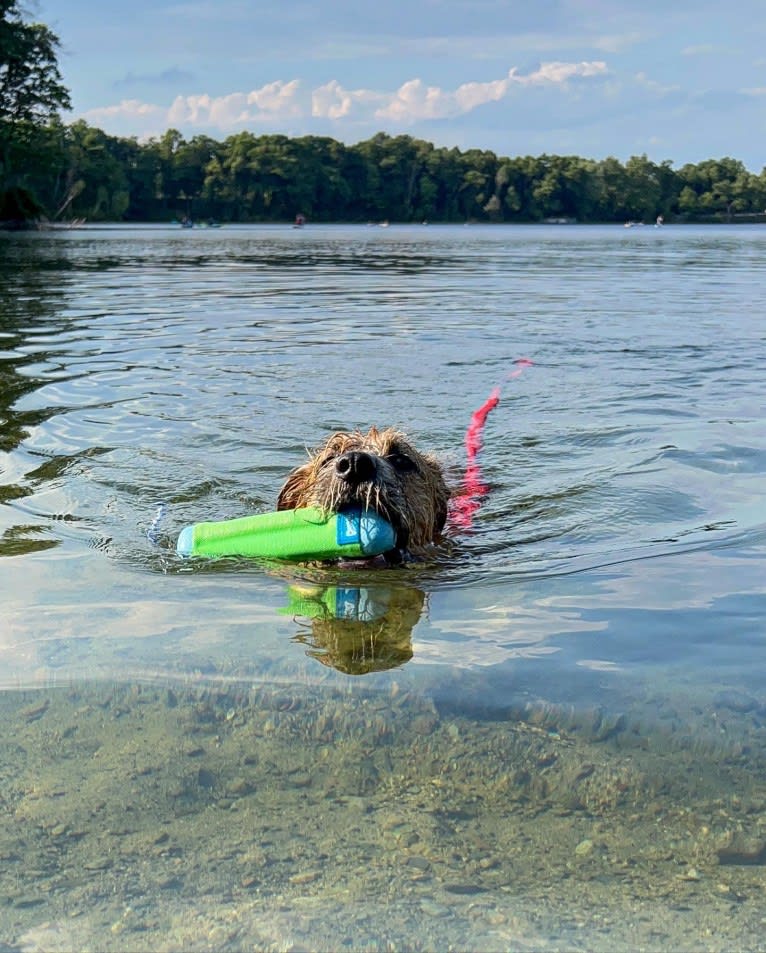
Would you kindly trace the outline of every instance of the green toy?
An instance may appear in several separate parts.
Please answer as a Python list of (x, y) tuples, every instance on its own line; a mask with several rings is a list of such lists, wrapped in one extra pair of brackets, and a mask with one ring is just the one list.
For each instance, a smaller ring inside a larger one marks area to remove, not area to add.
[(379, 555), (396, 547), (394, 528), (374, 511), (357, 509), (330, 514), (314, 507), (272, 512), (223, 521), (198, 523), (185, 527), (178, 536), (177, 551), (180, 556), (239, 556), (298, 561), (364, 558)]

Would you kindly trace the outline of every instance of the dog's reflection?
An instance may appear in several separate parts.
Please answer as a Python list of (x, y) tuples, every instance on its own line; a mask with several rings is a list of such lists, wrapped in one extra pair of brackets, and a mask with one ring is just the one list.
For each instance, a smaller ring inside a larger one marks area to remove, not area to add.
[(401, 587), (350, 587), (301, 585), (289, 587), (290, 604), (286, 612), (312, 620), (294, 639), (308, 646), (308, 653), (323, 664), (349, 675), (357, 675), (383, 671), (403, 665), (413, 657), (412, 630), (421, 617), (426, 595), (418, 589)]

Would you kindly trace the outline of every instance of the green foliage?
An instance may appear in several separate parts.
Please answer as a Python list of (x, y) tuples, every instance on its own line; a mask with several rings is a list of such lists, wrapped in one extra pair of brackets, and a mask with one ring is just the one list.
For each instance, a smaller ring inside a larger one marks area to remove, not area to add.
[(669, 221), (752, 219), (766, 209), (766, 170), (757, 176), (733, 159), (710, 160), (675, 171), (670, 161), (655, 163), (642, 154), (621, 162), (612, 156), (599, 161), (572, 156), (500, 157), (489, 151), (435, 148), (433, 144), (404, 135), (394, 137), (381, 133), (350, 147), (327, 137), (258, 136), (243, 131), (220, 142), (203, 135), (187, 140), (175, 129), (145, 143), (111, 136), (80, 121), (70, 125), (18, 126), (22, 152), (37, 156), (28, 180), (51, 214), (91, 220), (167, 221), (184, 217), (225, 222), (292, 221), (299, 212), (310, 221), (499, 222), (537, 222), (555, 218), (584, 222), (654, 221), (659, 214)]
[(68, 92), (62, 83), (57, 61), (58, 37), (44, 24), (25, 22), (16, 0), (0, 0), (0, 221), (22, 222), (40, 215), (43, 207), (36, 196), (35, 181), (43, 177), (48, 184), (58, 158), (49, 126), (55, 124), (59, 108), (68, 108), (70, 104)]
[(58, 37), (44, 24), (24, 22), (16, 0), (0, 0), (0, 122), (7, 123), (29, 122), (42, 123), (55, 117), (59, 109), (69, 108), (69, 93), (63, 85), (57, 63)]
[(66, 156), (65, 171), (59, 182), (59, 191), (55, 198), (55, 213), (57, 217), (71, 210), (77, 218), (101, 219), (112, 220), (121, 218), (128, 208), (130, 191), (124, 163), (116, 154), (111, 138), (100, 130), (90, 127), (82, 120), (67, 127), (64, 142), (64, 151)]

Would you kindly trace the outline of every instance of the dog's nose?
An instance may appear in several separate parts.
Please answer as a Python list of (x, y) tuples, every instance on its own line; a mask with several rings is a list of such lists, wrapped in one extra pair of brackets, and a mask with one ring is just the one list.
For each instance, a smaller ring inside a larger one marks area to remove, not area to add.
[(376, 461), (371, 454), (361, 451), (350, 451), (339, 456), (335, 462), (335, 471), (342, 480), (352, 484), (356, 484), (372, 480), (376, 473)]

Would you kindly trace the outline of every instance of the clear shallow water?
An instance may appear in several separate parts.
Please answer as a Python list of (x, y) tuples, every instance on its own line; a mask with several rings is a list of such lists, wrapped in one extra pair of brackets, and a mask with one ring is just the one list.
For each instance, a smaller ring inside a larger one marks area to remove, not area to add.
[[(350, 839), (338, 857), (315, 840), (299, 849), (291, 826), (270, 835), (294, 866), (262, 860), (269, 874), (256, 888), (226, 874), (203, 884), (188, 874), (126, 931), (148, 943), (190, 904), (218, 930), (233, 891), (262, 891), (260, 917), (282, 905), (293, 912), (272, 937), (240, 924), (223, 945), (310, 943), (313, 929), (329, 949), (337, 910), (356, 909), (348, 881), (390, 863), (405, 876), (413, 912), (390, 942), (421, 949), (483, 937), (486, 948), (548, 941), (566, 948), (620, 942), (619, 930), (585, 920), (570, 936), (565, 892), (539, 922), (514, 924), (507, 904), (525, 905), (563, 881), (604, 885), (601, 911), (627, 902), (614, 866), (586, 874), (575, 865), (620, 854), (622, 838), (663, 792), (662, 817), (694, 810), (699, 839), (662, 861), (638, 853), (638, 865), (668, 908), (666, 937), (685, 937), (674, 891), (703, 881), (677, 879), (678, 871), (715, 869), (723, 841), (738, 826), (757, 839), (766, 825), (758, 800), (731, 806), (732, 791), (757, 790), (764, 779), (764, 579), (766, 434), (763, 387), (766, 233), (756, 228), (321, 228), (180, 230), (115, 228), (0, 237), (0, 478), (0, 688), (6, 689), (8, 799), (17, 814), (52, 839), (75, 867), (77, 850), (103, 842), (99, 813), (75, 817), (95, 744), (124, 784), (146, 725), (165, 760), (130, 780), (140, 802), (156, 774), (171, 793), (164, 815), (141, 810), (147, 843), (135, 862), (172, 881), (149, 834), (191, 815), (204, 827), (211, 804), (264, 810), (289, 792), (296, 762), (310, 778), (310, 808), (336, 837), (351, 810), (372, 811), (377, 840)], [(470, 532), (454, 535), (454, 552), (429, 564), (375, 572), (279, 570), (241, 561), (190, 564), (174, 557), (173, 540), (183, 524), (271, 509), (285, 473), (332, 429), (395, 423), (442, 458), (457, 486), (464, 462), (463, 436), (472, 412), (499, 383), (502, 401), (489, 417), (480, 461), (489, 492)], [(4, 887), (11, 916), (1, 940), (33, 948), (41, 921), (59, 916), (48, 902), (26, 904), (47, 877), (41, 860), (19, 895)], [(486, 845), (522, 818), (499, 793), (505, 783), (527, 810), (554, 812), (526, 831), (539, 874), (526, 882), (512, 848), (487, 860)], [(36, 772), (13, 754), (20, 722), (28, 752), (57, 750), (52, 715), (84, 741)], [(226, 758), (198, 769), (191, 736), (213, 724)], [(385, 908), (349, 925), (352, 946), (384, 937)], [(449, 810), (450, 797), (463, 805), (465, 830), (424, 831), (423, 818)], [(533, 761), (508, 781), (496, 756), (508, 737), (529, 731), (512, 758)], [(104, 883), (92, 887), (63, 880), (53, 893), (89, 908)], [(64, 793), (30, 804), (45, 772), (70, 776)], [(129, 865), (110, 865), (109, 895), (128, 903)], [(601, 785), (578, 806), (563, 797), (583, 771)], [(97, 946), (123, 916), (110, 907), (88, 927)], [(574, 838), (562, 857), (544, 863), (556, 823)], [(455, 853), (475, 872), (463, 889), (442, 868)], [(306, 830), (305, 799), (289, 804), (294, 827)], [(338, 808), (322, 757), (346, 786)], [(289, 890), (319, 904), (308, 921)], [(555, 763), (563, 767), (545, 792), (536, 779)], [(208, 942), (173, 932), (168, 949)], [(393, 796), (398, 779), (430, 796)], [(154, 541), (148, 538), (160, 499), (167, 507)], [(248, 766), (236, 728), (246, 732), (256, 762)], [(563, 749), (537, 752), (535, 731)], [(674, 865), (665, 894), (657, 863)], [(508, 380), (521, 355), (535, 365)], [(202, 850), (188, 830), (184, 857)], [(606, 825), (594, 840), (584, 816)], [(217, 831), (220, 843), (232, 840), (231, 822)], [(623, 772), (630, 795), (612, 790)], [(713, 896), (728, 896), (711, 872)]]

